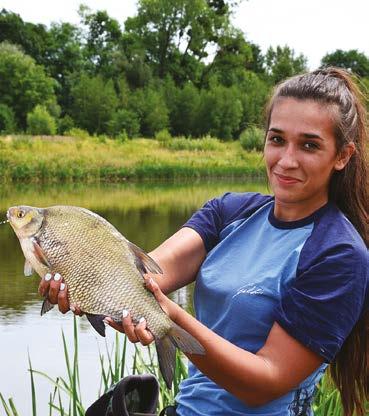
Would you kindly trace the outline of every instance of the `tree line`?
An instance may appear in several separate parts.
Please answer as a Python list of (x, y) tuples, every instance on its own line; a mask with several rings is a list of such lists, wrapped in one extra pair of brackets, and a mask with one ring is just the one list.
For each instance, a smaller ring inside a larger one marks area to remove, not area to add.
[[(264, 55), (259, 46), (247, 40), (242, 32), (231, 23), (231, 14), (237, 10), (238, 2), (221, 0), (138, 0), (136, 16), (127, 18), (122, 26), (105, 11), (94, 11), (83, 5), (79, 8), (80, 23), (76, 25), (69, 23), (53, 23), (48, 27), (23, 21), (20, 15), (4, 9), (0, 13), (0, 133), (27, 132), (64, 133), (74, 128), (86, 129), (90, 134), (107, 134), (113, 137), (151, 137), (165, 129), (173, 136), (199, 137), (210, 135), (223, 139), (237, 139), (246, 128), (262, 123), (264, 105), (272, 87), (284, 78), (304, 71), (308, 68), (305, 55), (297, 55), (287, 46), (270, 47)], [(338, 50), (322, 58), (322, 65), (334, 65), (346, 68), (357, 74), (369, 85), (369, 58), (357, 50), (343, 51)]]

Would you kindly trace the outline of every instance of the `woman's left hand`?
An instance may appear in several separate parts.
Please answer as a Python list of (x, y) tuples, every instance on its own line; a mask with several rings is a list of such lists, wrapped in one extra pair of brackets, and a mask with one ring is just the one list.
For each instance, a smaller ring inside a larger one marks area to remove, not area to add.
[[(123, 311), (122, 321), (118, 323), (109, 317), (105, 318), (106, 323), (117, 331), (125, 333), (129, 340), (134, 343), (139, 342), (143, 345), (148, 345), (154, 341), (154, 336), (147, 327), (145, 316), (141, 318), (138, 324), (134, 325), (131, 318), (129, 311)], [(166, 296), (160, 289), (158, 284), (150, 277), (145, 277), (145, 284), (148, 290), (152, 292), (161, 307), (168, 316), (173, 320), (175, 319), (177, 305)]]

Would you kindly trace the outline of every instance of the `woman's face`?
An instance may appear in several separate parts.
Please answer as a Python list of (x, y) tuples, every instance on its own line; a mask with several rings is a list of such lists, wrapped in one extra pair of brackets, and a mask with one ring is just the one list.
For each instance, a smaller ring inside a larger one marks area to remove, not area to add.
[(275, 197), (275, 215), (281, 219), (290, 220), (302, 218), (310, 214), (323, 205), (328, 201), (328, 190), (330, 179), (334, 171), (343, 169), (350, 156), (337, 153), (333, 122), (331, 114), (326, 107), (311, 100), (299, 100), (291, 98), (278, 98), (274, 104), (267, 133), (264, 152), (269, 182)]

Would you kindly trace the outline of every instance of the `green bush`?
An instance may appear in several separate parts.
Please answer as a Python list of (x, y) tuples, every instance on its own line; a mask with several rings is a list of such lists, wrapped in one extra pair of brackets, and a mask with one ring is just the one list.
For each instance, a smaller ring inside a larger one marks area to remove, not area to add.
[(56, 123), (55, 119), (50, 115), (44, 106), (37, 105), (32, 112), (27, 114), (27, 133), (34, 135), (55, 135), (57, 130)]
[(128, 110), (124, 109), (120, 109), (114, 113), (111, 119), (108, 123), (107, 128), (109, 134), (113, 137), (117, 138), (124, 132), (129, 138), (133, 138), (139, 136), (140, 124), (138, 116), (135, 112)]
[(155, 139), (159, 141), (162, 144), (169, 142), (172, 140), (172, 136), (171, 135), (167, 129), (162, 129), (164, 130), (161, 130), (155, 134)]
[(59, 120), (58, 127), (58, 133), (63, 135), (67, 132), (74, 128), (74, 122), (72, 118), (68, 115), (65, 115), (64, 117)]
[(65, 136), (69, 136), (81, 139), (87, 139), (90, 137), (89, 133), (85, 130), (78, 128), (72, 128), (64, 133)]
[(255, 150), (258, 151), (262, 151), (264, 147), (264, 138), (265, 134), (263, 130), (255, 126), (250, 126), (241, 133), (240, 138), (240, 142), (243, 149), (249, 151)]
[(13, 110), (8, 106), (4, 104), (0, 104), (0, 134), (3, 134), (14, 133), (16, 128), (15, 127), (15, 119)]
[(182, 137), (173, 139), (173, 140), (164, 143), (165, 147), (171, 150), (178, 150), (199, 151), (207, 151), (222, 150), (222, 143), (217, 139), (209, 137), (211, 136), (207, 136), (201, 139), (189, 139)]

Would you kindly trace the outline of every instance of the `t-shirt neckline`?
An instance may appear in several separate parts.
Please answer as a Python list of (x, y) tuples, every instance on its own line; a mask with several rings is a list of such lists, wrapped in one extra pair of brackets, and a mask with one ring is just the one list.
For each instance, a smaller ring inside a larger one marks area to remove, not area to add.
[(275, 217), (274, 213), (274, 209), (275, 203), (273, 199), (270, 209), (268, 217), (269, 222), (275, 227), (278, 228), (286, 229), (299, 228), (308, 225), (312, 223), (326, 211), (330, 205), (329, 201), (324, 205), (318, 209), (308, 216), (298, 220), (292, 221), (284, 221), (279, 219)]

